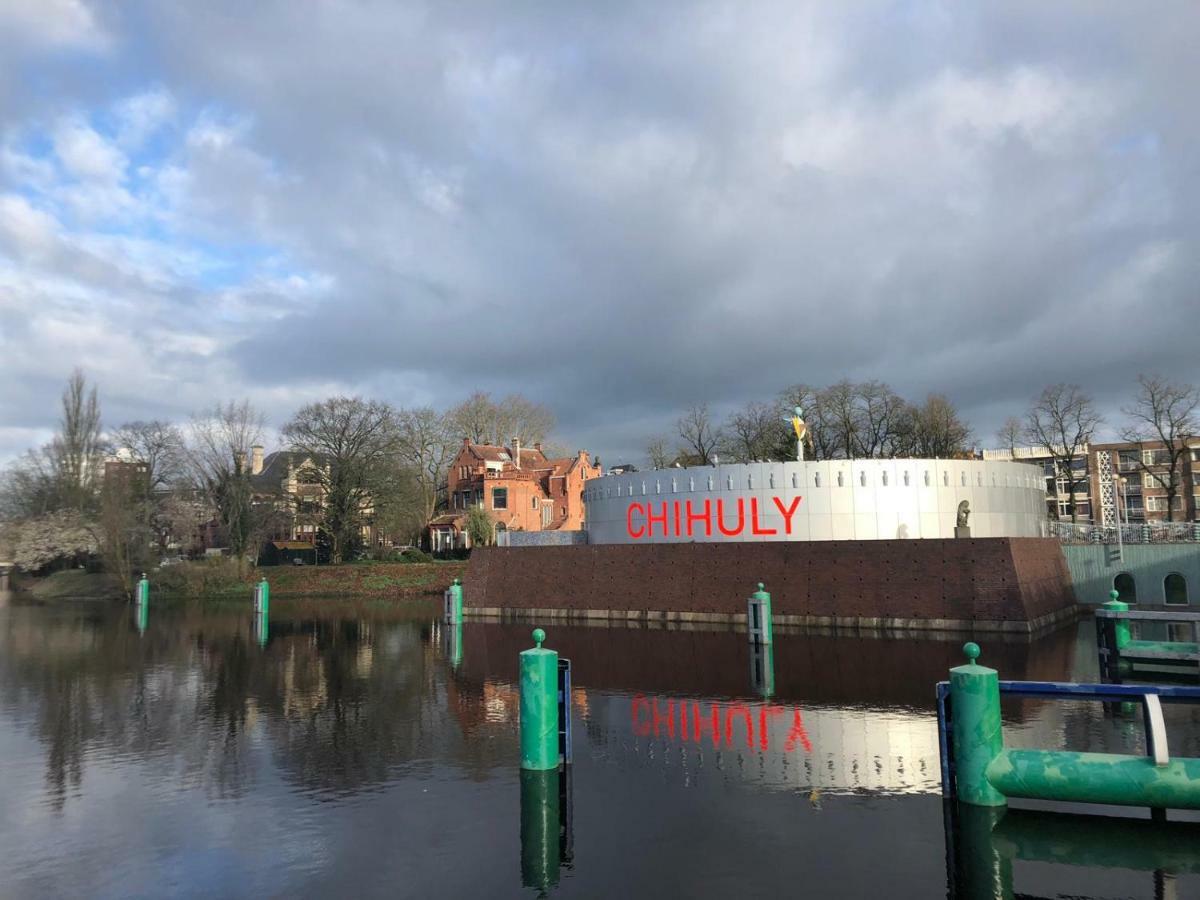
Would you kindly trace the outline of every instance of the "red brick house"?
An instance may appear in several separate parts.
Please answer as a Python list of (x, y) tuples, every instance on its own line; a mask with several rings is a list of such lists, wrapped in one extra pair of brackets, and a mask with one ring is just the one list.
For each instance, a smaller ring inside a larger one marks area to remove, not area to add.
[(517, 441), (510, 447), (476, 444), (466, 439), (451, 464), (447, 478), (447, 510), (430, 523), (430, 544), (434, 552), (470, 546), (465, 531), (465, 515), (472, 506), (481, 506), (489, 512), (497, 532), (507, 531), (580, 530), (584, 525), (583, 490), (586, 481), (601, 475), (601, 468), (582, 449), (573, 457), (548, 459), (537, 442), (532, 448), (522, 448)]

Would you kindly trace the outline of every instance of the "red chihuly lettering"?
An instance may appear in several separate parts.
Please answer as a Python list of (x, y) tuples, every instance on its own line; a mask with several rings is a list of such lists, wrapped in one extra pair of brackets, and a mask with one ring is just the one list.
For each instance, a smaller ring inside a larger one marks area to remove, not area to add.
[(797, 739), (799, 741), (806, 753), (810, 753), (812, 749), (812, 745), (803, 725), (800, 709), (794, 709), (793, 724), (785, 743), (785, 752), (791, 752), (795, 750)]
[(743, 531), (745, 518), (744, 501), (741, 497), (737, 499), (737, 523), (735, 528), (731, 529), (726, 528), (724, 520), (724, 500), (719, 498), (716, 502), (716, 509), (717, 525), (722, 535), (729, 536), (735, 536), (739, 534)]
[(634, 527), (633, 518), (635, 511), (644, 517), (645, 515), (645, 507), (639, 502), (635, 502), (630, 504), (627, 510), (627, 532), (632, 539), (639, 539), (646, 535), (647, 530), (644, 525), (635, 530)]
[(753, 535), (774, 535), (778, 533), (774, 528), (767, 529), (760, 526), (759, 517), (758, 498), (752, 497), (750, 501), (751, 511), (751, 530)]
[[(767, 511), (760, 507), (760, 497), (750, 497), (748, 512), (745, 498), (730, 499), (730, 505), (736, 504), (736, 514), (731, 510), (727, 518), (725, 498), (717, 498), (715, 507), (709, 498), (702, 502), (689, 499), (654, 502), (631, 502), (626, 509), (626, 534), (633, 540), (652, 539), (656, 537), (694, 537), (702, 533), (705, 538), (713, 537), (714, 521), (720, 534), (726, 537), (735, 537), (748, 532), (756, 536), (772, 536), (780, 534), (780, 529), (766, 526), (763, 521)], [(802, 496), (793, 496), (787, 504), (780, 496), (771, 496), (771, 500), (782, 519), (783, 525), (782, 533), (791, 536), (794, 531), (794, 519), (802, 500)]]
[(768, 749), (769, 739), (769, 720), (783, 714), (784, 710), (782, 707), (769, 705), (760, 706), (759, 717), (760, 749), (764, 751)]
[(792, 519), (801, 501), (801, 496), (794, 497), (789, 507), (785, 509), (779, 497), (775, 496), (773, 500), (784, 520), (785, 534), (792, 535)]
[(653, 512), (653, 503), (647, 504), (647, 536), (653, 537), (654, 532), (654, 525), (657, 523), (662, 525), (662, 536), (666, 537), (668, 533), (667, 527), (668, 513), (667, 502), (661, 503), (661, 515), (655, 516)]
[(733, 716), (739, 715), (744, 717), (746, 728), (746, 749), (753, 749), (753, 723), (749, 707), (743, 703), (732, 703), (726, 708), (725, 723), (725, 739), (727, 747), (732, 745)]
[(692, 502), (689, 500), (685, 502), (686, 516), (686, 534), (689, 538), (693, 536), (693, 524), (696, 522), (703, 522), (705, 536), (711, 536), (712, 532), (711, 509), (711, 500), (706, 499), (703, 503), (703, 512), (698, 514), (692, 512)]
[(665, 722), (668, 737), (674, 738), (675, 734), (674, 712), (675, 704), (674, 699), (669, 699), (667, 703), (667, 712), (665, 717), (660, 714), (659, 705), (659, 698), (655, 697), (653, 701), (652, 717), (653, 727), (653, 732), (655, 737), (660, 736), (660, 726)]
[[(657, 697), (648, 698), (638, 693), (632, 698), (631, 715), (631, 729), (634, 736), (676, 739), (676, 709), (678, 709), (678, 736), (680, 740), (700, 744), (706, 732), (714, 749), (733, 746), (736, 723), (739, 718), (745, 727), (745, 745), (748, 751), (755, 749), (755, 724), (758, 730), (757, 748), (764, 753), (770, 750), (772, 722), (785, 715), (788, 709), (768, 703), (749, 703), (742, 701), (712, 702), (705, 711), (701, 702), (681, 699)], [(812, 743), (806, 731), (800, 708), (791, 708), (792, 721), (783, 746), (784, 752), (791, 753), (801, 747), (805, 753), (812, 753)]]
[(639, 712), (644, 710), (649, 717), (650, 713), (650, 703), (644, 696), (639, 694), (633, 698), (631, 710), (631, 724), (633, 733), (638, 736), (649, 736), (651, 725), (650, 721), (641, 722), (639, 718)]
[(718, 704), (712, 704), (710, 722), (705, 722), (701, 719), (699, 702), (692, 702), (693, 733), (694, 741), (699, 743), (703, 729), (706, 725), (711, 735), (713, 747), (718, 747), (720, 742), (720, 712)]

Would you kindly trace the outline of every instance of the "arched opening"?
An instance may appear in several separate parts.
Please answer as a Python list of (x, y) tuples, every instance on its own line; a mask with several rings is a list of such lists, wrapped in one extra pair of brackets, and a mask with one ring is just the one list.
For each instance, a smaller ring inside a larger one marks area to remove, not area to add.
[(1123, 572), (1115, 576), (1113, 583), (1113, 587), (1118, 593), (1118, 598), (1120, 601), (1133, 604), (1137, 602), (1135, 581), (1132, 575), (1126, 572)]
[(1173, 572), (1167, 575), (1164, 580), (1164, 602), (1168, 605), (1188, 605), (1188, 600), (1186, 579), (1182, 574)]

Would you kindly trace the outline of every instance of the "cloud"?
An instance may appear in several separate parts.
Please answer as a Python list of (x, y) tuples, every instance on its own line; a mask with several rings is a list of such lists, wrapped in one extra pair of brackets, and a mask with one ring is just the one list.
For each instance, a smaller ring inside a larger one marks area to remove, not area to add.
[(130, 3), (85, 17), (121, 54), (106, 55), (76, 40), (74, 52), (28, 51), (43, 94), (10, 90), (0, 155), (0, 366), (8, 381), (37, 386), (0, 410), (17, 427), (42, 428), (57, 379), (86, 359), (117, 399), (112, 414), (184, 414), (200, 400), (252, 394), (280, 421), (299, 403), (341, 389), (405, 403), (451, 403), (472, 388), (521, 391), (555, 408), (567, 443), (631, 458), (688, 403), (703, 399), (721, 411), (794, 382), (882, 377), (910, 396), (947, 392), (985, 437), (1049, 381), (1080, 381), (1115, 413), (1140, 370), (1195, 379), (1193, 340), (1179, 325), (1195, 306), (1196, 176), (1190, 157), (1200, 119), (1180, 87), (1200, 66), (1183, 37), (1200, 12), (1160, 18), (1072, 3), (933, 8), (901, 4), (697, 3), (686, 10), (648, 5), (460, 8), (444, 4), (237, 4), (220, 0), (206, 5)]

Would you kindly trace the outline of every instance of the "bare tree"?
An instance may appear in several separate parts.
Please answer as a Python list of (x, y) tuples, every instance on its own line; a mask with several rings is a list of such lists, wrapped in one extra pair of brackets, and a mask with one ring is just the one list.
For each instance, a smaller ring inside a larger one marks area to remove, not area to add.
[(830, 453), (826, 458), (838, 457), (851, 458), (858, 455), (859, 441), (857, 433), (859, 425), (859, 418), (856, 401), (857, 393), (855, 385), (845, 379), (820, 391), (819, 404), (822, 410), (823, 424), (828, 440)]
[(646, 445), (646, 452), (651, 468), (656, 469), (667, 468), (673, 459), (673, 455), (666, 440), (660, 437), (652, 438)]
[(498, 401), (493, 401), (490, 394), (477, 390), (464, 401), (448, 411), (447, 416), (451, 433), (458, 438), (466, 437), (473, 443), (481, 444), (504, 445), (514, 438), (526, 445), (544, 441), (554, 426), (554, 416), (546, 407), (529, 400), (520, 394), (510, 394)]
[(177, 425), (161, 420), (127, 422), (113, 432), (112, 440), (117, 450), (126, 449), (134, 460), (146, 464), (149, 491), (161, 490), (179, 481), (183, 467), (183, 437)]
[(903, 426), (909, 405), (887, 384), (879, 381), (870, 381), (857, 385), (858, 425), (856, 429), (858, 449), (858, 456), (868, 458), (896, 455), (893, 447), (898, 432)]
[(76, 369), (70, 377), (61, 399), (62, 410), (59, 432), (51, 442), (50, 451), (56, 487), (61, 507), (81, 511), (94, 507), (97, 486), (101, 478), (103, 445), (101, 431), (100, 410), (95, 386), (89, 388), (81, 370)]
[(42, 516), (59, 508), (59, 499), (56, 487), (50, 449), (49, 444), (41, 449), (28, 451), (15, 461), (5, 470), (0, 488), (0, 518), (9, 521)]
[[(1139, 388), (1133, 404), (1121, 410), (1130, 422), (1120, 431), (1124, 440), (1141, 444), (1158, 443), (1161, 447), (1150, 448), (1152, 452), (1161, 452), (1165, 457), (1162, 463), (1147, 463), (1142, 452), (1137, 455), (1138, 467), (1166, 492), (1168, 522), (1174, 519), (1175, 498), (1179, 493), (1183, 472), (1183, 462), (1190, 440), (1200, 428), (1197, 410), (1200, 405), (1200, 392), (1195, 385), (1171, 382), (1159, 375), (1138, 375)], [(1160, 465), (1166, 465), (1166, 471), (1161, 471)]]
[(429, 406), (401, 411), (397, 415), (399, 462), (411, 474), (416, 488), (420, 525), (422, 529), (431, 521), (444, 494), (448, 468), (457, 451), (458, 445), (450, 420)]
[(953, 458), (967, 452), (971, 429), (959, 418), (956, 408), (944, 395), (930, 394), (922, 405), (909, 408), (905, 454), (927, 458)]
[(1017, 417), (1008, 417), (997, 432), (997, 439), (1004, 448), (1008, 449), (1011, 455), (1015, 458), (1016, 449), (1021, 440), (1025, 427)]
[(1102, 419), (1094, 407), (1092, 399), (1077, 385), (1060, 383), (1045, 388), (1028, 413), (1025, 425), (1025, 433), (1029, 442), (1043, 449), (1053, 458), (1059, 478), (1066, 479), (1072, 522), (1079, 521), (1074, 497), (1077, 484), (1083, 481), (1074, 467), (1074, 458), (1085, 450)]
[(339, 396), (303, 406), (283, 428), (281, 433), (293, 449), (314, 457), (315, 467), (306, 470), (306, 476), (322, 489), (321, 512), (324, 528), (331, 540), (332, 562), (340, 562), (358, 538), (372, 511), (373, 496), (390, 476), (394, 476), (398, 447), (395, 411), (388, 405), (377, 401)]
[(724, 430), (726, 435), (726, 450), (732, 461), (747, 462), (771, 460), (779, 455), (781, 445), (787, 444), (790, 432), (781, 410), (777, 406), (752, 401), (730, 415)]
[(713, 425), (707, 404), (694, 404), (677, 421), (677, 429), (690, 463), (703, 466), (712, 465), (713, 455), (722, 442), (724, 435), (720, 428)]
[(184, 457), (191, 480), (206, 496), (227, 536), (230, 548), (240, 567), (244, 565), (247, 553), (254, 541), (256, 530), (255, 512), (247, 460), (252, 447), (261, 443), (265, 418), (246, 401), (238, 403), (231, 401), (216, 406), (193, 417), (187, 432)]

